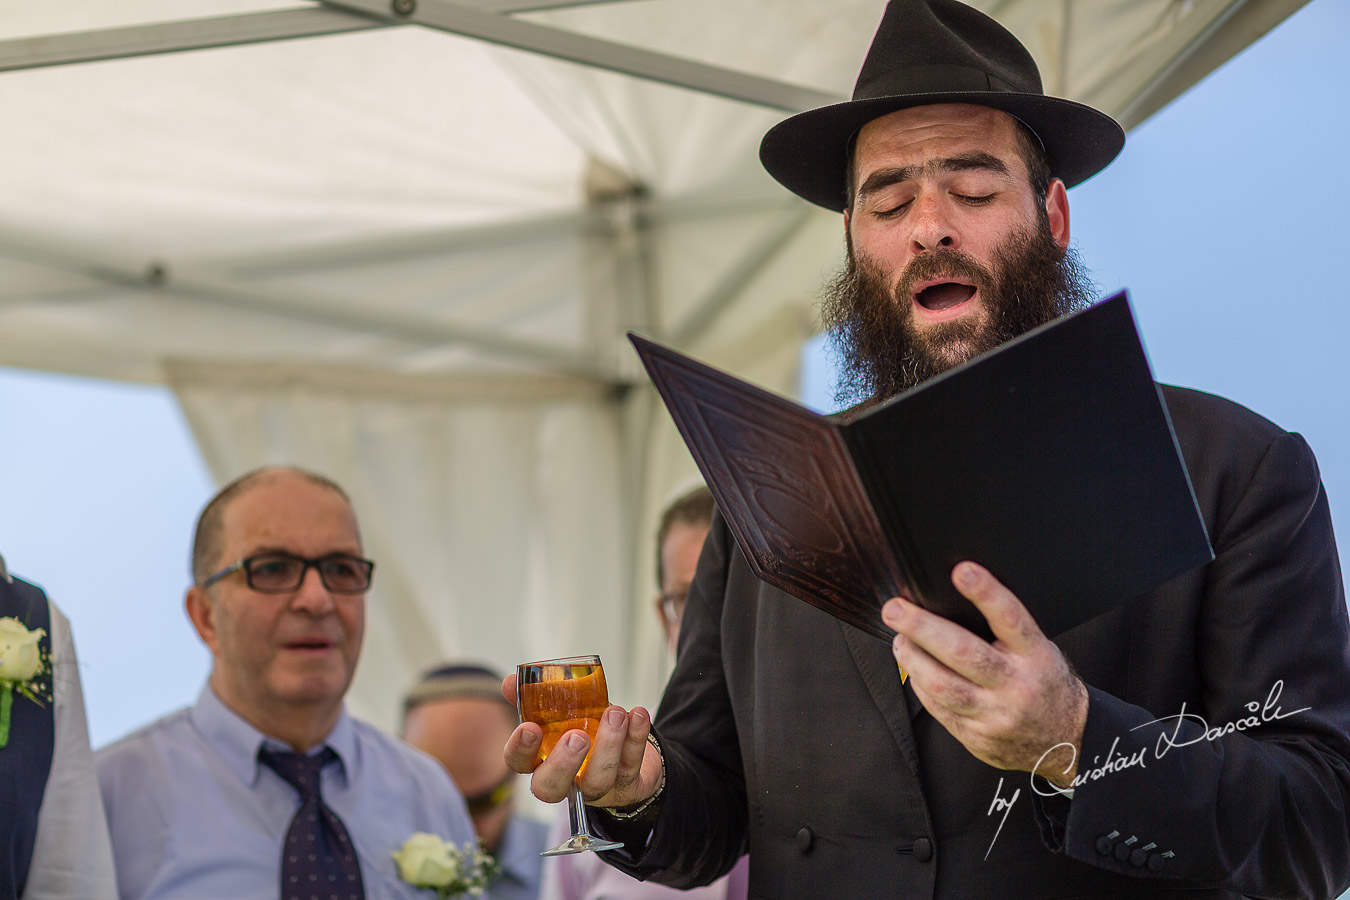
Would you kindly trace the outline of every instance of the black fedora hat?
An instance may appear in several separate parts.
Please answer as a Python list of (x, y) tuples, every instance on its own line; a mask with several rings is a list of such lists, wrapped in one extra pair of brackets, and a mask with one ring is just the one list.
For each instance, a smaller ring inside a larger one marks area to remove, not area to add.
[(847, 204), (846, 187), (850, 141), (866, 122), (900, 109), (939, 103), (973, 103), (1004, 111), (1021, 121), (1039, 138), (1049, 158), (1052, 174), (1072, 187), (1104, 168), (1123, 148), (1124, 132), (1114, 119), (1086, 105), (1044, 95), (1036, 63), (1022, 44), (993, 18), (954, 0), (890, 0), (857, 79), (851, 101), (804, 112), (779, 123), (764, 136), (759, 155), (767, 171), (788, 189), (814, 203), (841, 212)]

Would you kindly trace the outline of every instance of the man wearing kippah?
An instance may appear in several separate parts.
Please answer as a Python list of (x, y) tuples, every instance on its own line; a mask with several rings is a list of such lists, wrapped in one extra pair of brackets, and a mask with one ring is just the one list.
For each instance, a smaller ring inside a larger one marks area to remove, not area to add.
[[(1180, 388), (1159, 386), (1215, 553), (1214, 560), (1050, 641), (1017, 597), (975, 560), (955, 564), (951, 581), (985, 618), (995, 638), (992, 643), (899, 597), (887, 602), (881, 616), (897, 638), (888, 646), (755, 578), (722, 521), (715, 521), (690, 594), (677, 665), (654, 724), (642, 708), (607, 711), (580, 787), (597, 811), (591, 823), (624, 846), (605, 857), (623, 871), (679, 887), (707, 883), (750, 854), (750, 896), (782, 898), (1337, 897), (1350, 883), (1350, 627), (1326, 495), (1307, 442), (1227, 400)], [(1124, 144), (1118, 124), (1089, 106), (1045, 96), (1031, 55), (993, 19), (954, 0), (891, 0), (849, 102), (796, 115), (772, 129), (761, 144), (762, 163), (790, 191), (841, 213), (849, 264), (825, 297), (825, 316), (845, 356), (845, 380), (865, 403), (884, 400), (1085, 303), (1092, 296), (1070, 253), (1067, 189), (1107, 166)], [(562, 799), (588, 745), (566, 741), (536, 766), (537, 728), (522, 724), (505, 748), (541, 799)], [(1161, 240), (1168, 240), (1166, 186), (1150, 186)]]
[(543, 858), (539, 855), (546, 847), (547, 825), (515, 811), (513, 804), (516, 775), (505, 766), (500, 749), (519, 721), (515, 707), (505, 701), (500, 689), (502, 676), (480, 665), (448, 664), (429, 670), (405, 696), (403, 707), (403, 736), (410, 744), (439, 760), (464, 795), (481, 846), (499, 863), (500, 871), (481, 896), (487, 900), (531, 900), (538, 896)]

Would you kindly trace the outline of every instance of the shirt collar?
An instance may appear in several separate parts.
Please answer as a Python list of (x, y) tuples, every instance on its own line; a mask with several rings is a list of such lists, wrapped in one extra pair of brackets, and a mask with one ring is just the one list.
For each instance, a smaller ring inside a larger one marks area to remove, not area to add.
[[(229, 767), (242, 781), (251, 786), (256, 784), (259, 772), (258, 751), (265, 744), (273, 749), (290, 750), (290, 747), (265, 735), (224, 704), (213, 691), (208, 682), (203, 688), (190, 714), (193, 724)], [(351, 781), (355, 776), (355, 769), (359, 764), (355, 729), (344, 705), (333, 729), (321, 744), (332, 748), (338, 756), (344, 778)]]

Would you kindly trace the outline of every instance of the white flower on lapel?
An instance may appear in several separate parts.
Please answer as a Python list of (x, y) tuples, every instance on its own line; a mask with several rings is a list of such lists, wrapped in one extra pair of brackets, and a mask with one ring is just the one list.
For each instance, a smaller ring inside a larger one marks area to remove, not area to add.
[(45, 633), (44, 629), (29, 630), (17, 618), (3, 616), (0, 620), (0, 682), (27, 682), (41, 671), (41, 659), (39, 641)]
[(474, 844), (465, 844), (462, 849), (431, 833), (417, 832), (407, 839), (400, 850), (392, 853), (402, 880), (416, 887), (434, 890), (441, 899), (465, 895), (481, 895), (487, 885), (500, 872), (500, 867), (492, 857)]

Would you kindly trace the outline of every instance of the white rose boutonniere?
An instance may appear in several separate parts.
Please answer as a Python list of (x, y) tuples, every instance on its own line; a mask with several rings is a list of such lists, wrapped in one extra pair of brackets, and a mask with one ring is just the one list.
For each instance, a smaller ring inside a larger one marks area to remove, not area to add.
[(39, 645), (45, 632), (42, 628), (30, 630), (16, 618), (4, 617), (0, 619), (0, 749), (8, 744), (13, 695), (16, 691), (31, 700), (40, 703), (43, 698), (50, 699), (43, 690), (43, 676), (49, 668), (46, 652)]
[(443, 899), (467, 894), (479, 896), (499, 871), (499, 866), (491, 856), (474, 844), (465, 844), (462, 849), (433, 834), (418, 832), (407, 839), (400, 850), (392, 853), (402, 880), (417, 887), (433, 890)]

